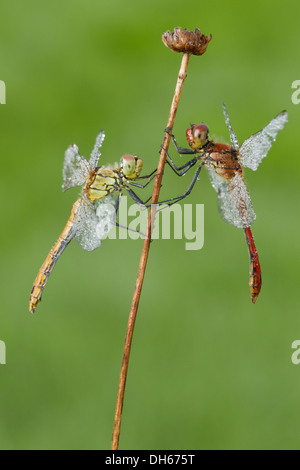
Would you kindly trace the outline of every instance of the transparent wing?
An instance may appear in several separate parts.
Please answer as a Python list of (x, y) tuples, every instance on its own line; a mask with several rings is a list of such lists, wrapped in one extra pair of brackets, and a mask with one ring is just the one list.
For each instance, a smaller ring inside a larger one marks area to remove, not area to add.
[(230, 122), (229, 116), (227, 110), (225, 103), (223, 103), (223, 112), (225, 117), (225, 121), (227, 126), (230, 133), (230, 138), (232, 145), (236, 151), (237, 150), (239, 149), (239, 146), (237, 138), (235, 132), (234, 132)]
[(94, 204), (91, 203), (85, 196), (81, 201), (81, 203), (76, 214), (75, 226), (76, 228), (75, 239), (85, 251), (92, 251), (100, 246), (102, 240), (109, 232), (116, 222), (116, 218), (115, 203), (113, 199), (107, 197)]
[(97, 236), (103, 240), (110, 231), (116, 224), (116, 200), (112, 196), (108, 196), (103, 199), (96, 201), (96, 214), (98, 221), (96, 229)]
[(90, 172), (96, 168), (97, 166), (100, 155), (101, 155), (99, 151), (105, 137), (104, 131), (102, 129), (97, 137), (89, 162), (83, 157), (79, 153), (77, 145), (73, 144), (69, 146), (65, 153), (64, 163), (63, 170), (63, 183), (62, 187), (63, 191), (75, 186), (82, 186), (86, 181)]
[(242, 176), (237, 173), (229, 182), (217, 174), (213, 168), (207, 168), (211, 183), (213, 187), (218, 193), (218, 205), (220, 214), (225, 221), (238, 228), (247, 228), (253, 223), (256, 217), (251, 201), (250, 197)]
[(101, 155), (100, 151), (99, 150), (101, 147), (104, 140), (105, 136), (104, 130), (101, 130), (96, 139), (96, 141), (90, 157), (89, 163), (91, 168), (94, 169), (97, 167), (99, 159)]
[(89, 174), (90, 170), (90, 166), (88, 161), (83, 157), (79, 153), (77, 145), (73, 144), (68, 147), (65, 153), (64, 163), (63, 168), (63, 183), (62, 187), (63, 191), (76, 186), (82, 186), (85, 182)]
[(283, 111), (277, 116), (263, 129), (246, 140), (244, 142), (241, 147), (239, 151), (241, 164), (245, 167), (249, 168), (255, 171), (258, 167), (262, 160), (267, 154), (273, 143), (274, 142), (279, 131), (283, 129), (284, 126), (288, 119), (288, 115), (286, 111)]
[(101, 240), (96, 234), (96, 228), (98, 220), (96, 216), (95, 208), (93, 206), (87, 199), (83, 198), (76, 215), (76, 228), (75, 239), (84, 250), (91, 251), (95, 249), (100, 246)]

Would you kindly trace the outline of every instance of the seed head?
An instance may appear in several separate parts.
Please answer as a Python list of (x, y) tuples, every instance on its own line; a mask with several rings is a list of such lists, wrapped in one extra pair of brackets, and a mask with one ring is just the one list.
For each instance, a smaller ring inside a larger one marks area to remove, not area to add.
[(162, 36), (162, 40), (164, 44), (172, 50), (176, 52), (181, 52), (196, 55), (200, 55), (204, 54), (207, 48), (208, 44), (212, 40), (212, 35), (206, 36), (200, 32), (200, 31), (197, 27), (194, 32), (189, 30), (176, 27), (173, 34), (169, 31), (165, 32)]

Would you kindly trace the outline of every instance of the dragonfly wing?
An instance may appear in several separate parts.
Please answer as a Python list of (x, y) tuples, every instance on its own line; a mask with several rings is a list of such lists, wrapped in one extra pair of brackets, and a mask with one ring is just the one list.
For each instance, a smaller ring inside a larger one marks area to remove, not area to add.
[(82, 186), (85, 182), (90, 172), (90, 166), (88, 161), (84, 157), (80, 156), (79, 151), (77, 145), (73, 144), (68, 147), (65, 153), (64, 163), (63, 170), (63, 183), (62, 187), (63, 191), (75, 186)]
[(217, 174), (213, 168), (207, 168), (212, 185), (218, 194), (218, 205), (220, 214), (225, 221), (238, 228), (247, 228), (253, 223), (256, 217), (251, 201), (250, 197), (242, 176), (237, 171), (235, 175), (229, 182)]
[(88, 177), (89, 173), (97, 167), (98, 162), (100, 155), (99, 149), (101, 146), (104, 139), (105, 135), (102, 129), (96, 139), (96, 141), (89, 162), (83, 157), (79, 153), (77, 145), (73, 144), (69, 146), (65, 153), (65, 156), (63, 170), (63, 183), (62, 187), (63, 191), (75, 186), (82, 186), (85, 182)]
[(100, 246), (102, 240), (108, 233), (115, 224), (116, 218), (115, 204), (109, 198), (105, 198), (94, 204), (91, 203), (87, 198), (83, 198), (80, 206), (77, 212), (76, 221), (76, 231), (75, 238), (82, 248), (87, 251), (92, 251)]
[(105, 237), (116, 224), (116, 201), (112, 196), (107, 196), (107, 197), (96, 202), (96, 215), (98, 220), (96, 230), (97, 236), (101, 239), (105, 238)]
[(100, 246), (101, 240), (96, 233), (96, 229), (98, 221), (96, 214), (95, 208), (87, 199), (83, 198), (79, 209), (77, 213), (76, 224), (76, 232), (75, 239), (84, 250), (88, 251), (92, 251)]
[(90, 161), (89, 162), (92, 169), (94, 169), (97, 167), (99, 159), (101, 155), (100, 151), (99, 150), (101, 147), (104, 140), (105, 136), (104, 130), (101, 130), (96, 139), (96, 141), (90, 157)]
[(270, 122), (265, 128), (253, 135), (249, 139), (245, 140), (240, 149), (240, 160), (242, 165), (255, 171), (258, 167), (262, 160), (267, 154), (276, 138), (279, 131), (283, 129), (284, 126), (288, 119), (288, 115), (286, 111), (283, 111)]
[(231, 125), (229, 117), (225, 103), (223, 103), (223, 112), (225, 117), (225, 121), (228, 129), (230, 133), (230, 138), (232, 145), (236, 151), (237, 149), (238, 151), (239, 147), (238, 141), (236, 135)]

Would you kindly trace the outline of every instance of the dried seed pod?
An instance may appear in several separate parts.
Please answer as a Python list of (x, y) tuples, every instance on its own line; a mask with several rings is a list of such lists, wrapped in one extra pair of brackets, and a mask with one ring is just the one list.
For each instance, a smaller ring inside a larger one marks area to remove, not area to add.
[(212, 40), (212, 35), (206, 36), (200, 32), (200, 31), (197, 27), (194, 32), (189, 30), (176, 27), (173, 34), (169, 31), (165, 32), (162, 36), (162, 40), (164, 44), (172, 50), (176, 52), (181, 52), (196, 55), (200, 55), (204, 54), (207, 48), (208, 44)]

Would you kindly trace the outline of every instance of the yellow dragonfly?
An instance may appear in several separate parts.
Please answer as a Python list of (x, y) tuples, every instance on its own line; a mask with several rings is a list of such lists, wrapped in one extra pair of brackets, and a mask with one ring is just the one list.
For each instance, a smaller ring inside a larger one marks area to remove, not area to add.
[[(30, 312), (34, 313), (37, 306), (41, 300), (43, 291), (50, 275), (58, 259), (74, 237), (84, 250), (91, 251), (100, 246), (101, 241), (114, 225), (119, 225), (115, 220), (123, 190), (127, 192), (137, 204), (144, 206), (149, 200), (144, 203), (129, 186), (134, 186), (140, 188), (146, 187), (155, 176), (156, 170), (145, 176), (140, 176), (143, 164), (142, 160), (136, 155), (123, 155), (120, 165), (114, 168), (98, 166), (100, 151), (105, 135), (103, 129), (96, 138), (96, 142), (90, 157), (89, 161), (80, 155), (78, 148), (75, 144), (70, 145), (65, 154), (63, 172), (63, 191), (76, 186), (83, 186), (82, 195), (73, 205), (70, 216), (61, 234), (42, 265), (34, 282), (30, 297), (29, 308)], [(146, 184), (138, 184), (136, 180), (147, 179)], [(113, 198), (113, 194), (117, 194), (118, 198)]]

